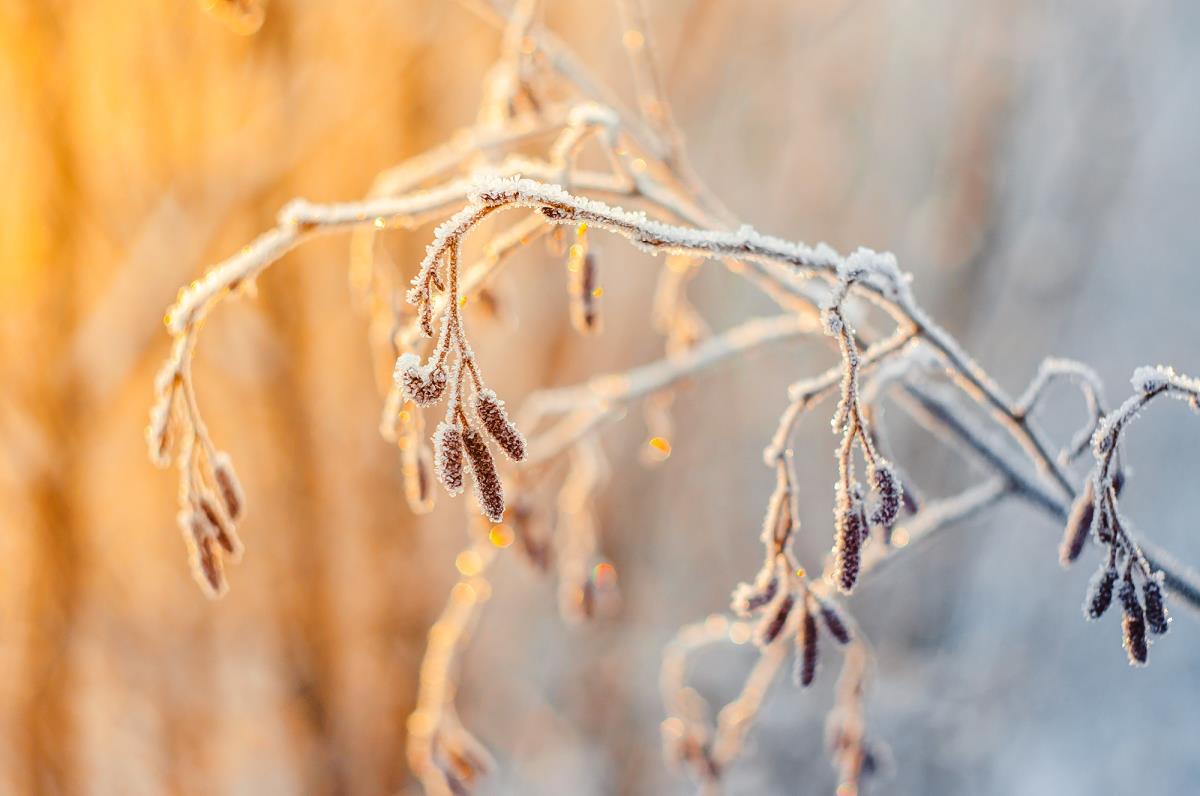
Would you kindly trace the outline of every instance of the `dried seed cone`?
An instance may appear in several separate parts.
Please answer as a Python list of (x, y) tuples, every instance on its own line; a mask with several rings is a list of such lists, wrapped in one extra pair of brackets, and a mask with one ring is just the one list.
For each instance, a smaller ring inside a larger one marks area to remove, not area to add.
[(1130, 579), (1122, 583), (1120, 594), (1123, 611), (1123, 645), (1127, 652), (1130, 664), (1136, 666), (1145, 665), (1148, 657), (1148, 647), (1146, 633), (1146, 622), (1142, 607), (1138, 599), (1136, 588)]
[(878, 497), (878, 504), (871, 518), (872, 525), (881, 525), (887, 527), (893, 525), (898, 515), (901, 504), (903, 488), (891, 464), (881, 459), (872, 472), (872, 486)]
[(503, 488), (491, 453), (483, 436), (476, 429), (468, 428), (462, 436), (462, 443), (469, 461), (475, 485), (475, 495), (483, 513), (492, 523), (500, 523), (503, 519), (505, 505)]
[(475, 397), (475, 409), (484, 428), (508, 457), (514, 461), (522, 461), (526, 454), (526, 439), (508, 417), (503, 401), (499, 400), (494, 391), (485, 388)]
[(760, 627), (759, 636), (759, 642), (761, 646), (765, 647), (771, 644), (778, 638), (786, 624), (795, 603), (794, 594), (788, 593), (783, 596), (773, 613), (769, 614), (767, 618)]
[(852, 635), (840, 612), (833, 603), (818, 598), (818, 604), (822, 620), (830, 634), (840, 644), (846, 644), (851, 641)]
[(434, 449), (434, 467), (437, 478), (451, 496), (461, 493), (464, 485), (463, 474), (464, 459), (463, 454), (463, 435), (457, 427), (446, 422), (441, 422), (432, 437)]
[(422, 407), (428, 407), (438, 402), (444, 393), (447, 385), (447, 375), (443, 365), (436, 363), (422, 366), (420, 359), (415, 353), (405, 353), (397, 359), (394, 374), (394, 380), (401, 390), (405, 398)]
[(1108, 609), (1112, 602), (1117, 576), (1116, 567), (1108, 566), (1102, 566), (1095, 574), (1090, 582), (1084, 607), (1086, 617), (1091, 620), (1099, 619)]
[(1094, 486), (1090, 477), (1083, 492), (1076, 500), (1068, 517), (1059, 552), (1060, 564), (1066, 568), (1079, 557), (1090, 532), (1095, 514)]
[(798, 684), (803, 687), (811, 685), (815, 678), (818, 659), (818, 629), (815, 617), (806, 604), (803, 618), (796, 638), (797, 652), (794, 675)]
[(1145, 606), (1145, 618), (1150, 631), (1156, 635), (1164, 635), (1168, 630), (1170, 621), (1165, 608), (1164, 599), (1161, 587), (1157, 579), (1152, 578), (1144, 583), (1143, 594)]

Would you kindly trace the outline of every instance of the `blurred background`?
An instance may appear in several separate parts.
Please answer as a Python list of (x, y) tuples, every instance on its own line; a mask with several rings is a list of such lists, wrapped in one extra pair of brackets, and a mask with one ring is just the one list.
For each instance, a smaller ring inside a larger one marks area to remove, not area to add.
[[(366, 344), (366, 322), (349, 295), (345, 236), (318, 240), (289, 255), (261, 279), (258, 299), (224, 304), (202, 334), (196, 366), (201, 402), (216, 440), (233, 455), (249, 497), (244, 556), (224, 600), (209, 603), (192, 582), (175, 518), (175, 475), (151, 467), (142, 441), (155, 371), (168, 350), (161, 315), (179, 287), (262, 231), (291, 196), (331, 202), (362, 196), (376, 172), (439, 142), (474, 118), (483, 72), (498, 53), (498, 31), (453, 2), (273, 0), (259, 32), (240, 36), (192, 2), (6, 0), (0, 7), (0, 631), (0, 792), (18, 794), (361, 794), (417, 792), (402, 752), (426, 630), (440, 609), (465, 538), (461, 498), (416, 519), (403, 502), (398, 454), (377, 436), (378, 397)], [(1161, 362), (1200, 372), (1196, 202), (1200, 180), (1200, 9), (1191, 2), (952, 0), (664, 0), (648, 4), (662, 69), (697, 170), (742, 220), (788, 238), (895, 250), (925, 305), (1015, 394), (1049, 353), (1093, 363), (1120, 401), (1134, 366)], [(1200, 634), (1184, 614), (1141, 672), (1127, 667), (1114, 617), (1087, 624), (1078, 610), (1095, 554), (1065, 574), (1057, 565), (1058, 528), (1022, 505), (1004, 505), (864, 585), (850, 602), (879, 653), (871, 724), (894, 751), (895, 769), (878, 791), (910, 794), (1200, 793)], [(499, 757), (484, 793), (686, 793), (660, 760), (659, 652), (678, 626), (726, 608), (731, 587), (757, 570), (759, 519), (773, 479), (759, 458), (792, 380), (833, 362), (825, 347), (805, 342), (722, 368), (679, 395), (671, 459), (649, 472), (636, 462), (647, 432), (637, 411), (605, 435), (614, 473), (601, 498), (602, 546), (618, 569), (624, 602), (616, 618), (567, 628), (554, 611), (554, 583), (505, 552), (495, 570), (494, 594), (467, 656), (459, 698), (463, 719)], [(538, 246), (523, 254), (501, 285), (505, 319), (476, 322), (473, 342), (499, 393), (516, 406), (528, 391), (651, 360), (662, 348), (648, 321), (654, 261), (598, 234), (607, 331), (584, 340), (569, 329), (561, 263)], [(1122, 504), (1144, 532), (1188, 561), (1199, 562), (1194, 483), (1200, 423), (1175, 403), (1152, 411), (1130, 437), (1131, 482)], [(836, 668), (828, 662), (809, 692), (779, 683), (727, 788), (730, 793), (824, 793), (835, 785), (820, 739)], [(606, 3), (549, 0), (544, 19), (628, 99), (631, 89), (616, 15)], [(831, 542), (833, 444), (824, 410), (804, 424), (802, 557), (815, 562)], [(970, 482), (960, 459), (895, 414), (888, 438), (897, 459), (926, 495), (948, 494)], [(745, 282), (706, 267), (691, 293), (715, 329), (771, 309)], [(736, 692), (754, 653), (736, 647), (701, 657), (696, 685), (722, 702)], [(1064, 441), (1082, 416), (1078, 399), (1064, 389), (1044, 417)], [(398, 263), (417, 260), (429, 236), (389, 232), (384, 245)]]

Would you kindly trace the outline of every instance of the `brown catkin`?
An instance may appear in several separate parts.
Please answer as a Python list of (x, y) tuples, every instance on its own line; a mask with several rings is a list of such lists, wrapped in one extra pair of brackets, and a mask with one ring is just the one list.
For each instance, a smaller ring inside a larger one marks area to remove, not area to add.
[(1132, 581), (1127, 577), (1121, 585), (1120, 595), (1123, 611), (1123, 645), (1127, 652), (1130, 664), (1136, 666), (1144, 665), (1148, 657), (1148, 648), (1146, 634), (1146, 623), (1142, 607), (1138, 599), (1137, 591)]
[(394, 375), (395, 380), (405, 398), (422, 407), (428, 407), (438, 402), (444, 393), (448, 382), (446, 370), (442, 364), (434, 363), (428, 366), (422, 366), (419, 356), (406, 352), (397, 359)]
[(434, 497), (432, 489), (433, 473), (432, 475), (431, 453), (426, 445), (414, 438), (409, 440), (402, 456), (402, 475), (405, 487), (405, 496), (410, 509), (417, 514), (429, 513), (434, 506)]
[(1112, 601), (1117, 575), (1116, 567), (1109, 565), (1102, 565), (1090, 581), (1084, 608), (1086, 617), (1093, 620), (1101, 617), (1108, 609)]
[(499, 400), (494, 391), (485, 388), (475, 397), (475, 409), (484, 428), (508, 457), (514, 461), (522, 461), (526, 454), (526, 442), (524, 437), (508, 417), (503, 401)]
[(434, 448), (434, 467), (437, 478), (450, 495), (458, 495), (463, 489), (464, 482), (463, 477), (463, 436), (458, 427), (446, 422), (441, 422), (432, 437)]
[(212, 470), (214, 479), (227, 516), (235, 522), (241, 518), (245, 504), (242, 488), (228, 456), (224, 453), (220, 453), (213, 459)]
[(831, 635), (839, 644), (846, 644), (851, 641), (852, 635), (837, 607), (831, 602), (817, 598), (819, 608), (822, 620)]
[(748, 616), (773, 601), (778, 592), (779, 582), (779, 574), (772, 569), (772, 574), (764, 583), (744, 584), (744, 588), (739, 587), (734, 596), (734, 611), (740, 615)]
[(1065, 568), (1078, 558), (1082, 551), (1093, 524), (1095, 506), (1093, 481), (1089, 478), (1083, 491), (1074, 503), (1067, 520), (1063, 538), (1060, 546), (1059, 555), (1060, 564)]
[(1155, 576), (1146, 581), (1143, 587), (1143, 594), (1145, 606), (1145, 618), (1150, 631), (1156, 635), (1163, 635), (1168, 631), (1170, 621), (1165, 608), (1164, 598), (1160, 584)]
[(496, 469), (494, 461), (484, 437), (473, 428), (467, 428), (462, 436), (462, 443), (469, 461), (475, 485), (475, 495), (483, 513), (492, 523), (502, 523), (505, 508), (503, 487)]
[(840, 591), (849, 594), (855, 586), (861, 566), (861, 549), (865, 533), (869, 531), (861, 498), (856, 495), (840, 496), (836, 520), (835, 569), (835, 580)]
[(191, 513), (188, 518), (192, 556), (193, 571), (195, 578), (207, 596), (216, 597), (222, 594), (225, 587), (220, 556), (215, 547), (216, 541), (205, 518), (200, 513)]
[(901, 504), (903, 488), (899, 481), (893, 468), (888, 462), (881, 459), (871, 474), (872, 486), (877, 495), (878, 503), (871, 517), (872, 524), (887, 527), (893, 525), (898, 515)]
[(818, 662), (818, 628), (815, 618), (806, 601), (804, 608), (804, 616), (799, 628), (796, 640), (797, 654), (794, 673), (795, 679), (800, 686), (807, 687), (814, 681)]
[(758, 637), (760, 645), (767, 646), (775, 641), (781, 633), (795, 604), (795, 598), (793, 594), (787, 593), (780, 600), (776, 608), (760, 626)]
[(200, 511), (211, 528), (217, 542), (225, 551), (234, 556), (240, 555), (241, 546), (232, 523), (228, 520), (217, 507), (212, 497), (207, 493), (201, 495), (199, 499)]
[(597, 287), (597, 269), (594, 255), (588, 251), (582, 258), (572, 263), (573, 269), (570, 273), (570, 315), (574, 328), (582, 334), (591, 334), (599, 331), (599, 318), (596, 293)]

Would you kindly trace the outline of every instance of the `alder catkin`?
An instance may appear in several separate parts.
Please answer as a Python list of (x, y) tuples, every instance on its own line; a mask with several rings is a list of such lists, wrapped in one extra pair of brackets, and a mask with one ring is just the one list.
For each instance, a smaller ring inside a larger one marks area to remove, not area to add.
[(493, 523), (502, 523), (505, 508), (503, 488), (491, 453), (483, 436), (473, 428), (467, 428), (462, 436), (462, 445), (470, 465), (474, 481), (476, 498), (484, 515)]
[(1117, 575), (1116, 567), (1102, 565), (1090, 581), (1085, 603), (1085, 616), (1089, 619), (1094, 620), (1100, 618), (1108, 609), (1112, 601)]
[(597, 296), (597, 270), (595, 258), (591, 252), (587, 252), (582, 258), (572, 262), (572, 269), (570, 273), (570, 315), (574, 328), (582, 334), (592, 334), (599, 331), (599, 320)]
[(499, 400), (495, 392), (489, 389), (483, 389), (475, 398), (475, 410), (484, 428), (508, 457), (514, 461), (520, 462), (526, 457), (526, 439), (508, 417), (503, 401)]
[(903, 489), (892, 466), (887, 461), (881, 459), (871, 473), (872, 488), (877, 493), (878, 503), (871, 517), (871, 524), (888, 527), (894, 524), (900, 509)]
[(229, 519), (235, 522), (241, 518), (245, 504), (243, 490), (234, 470), (229, 456), (222, 451), (216, 455), (212, 462), (212, 472), (225, 512)]
[(867, 523), (862, 499), (857, 490), (852, 488), (850, 494), (839, 493), (838, 507), (836, 515), (835, 580), (840, 591), (849, 594), (855, 586), (861, 566), (861, 547), (869, 527)]
[(1143, 587), (1143, 594), (1145, 605), (1145, 618), (1150, 631), (1156, 635), (1164, 635), (1168, 630), (1170, 621), (1164, 605), (1164, 598), (1160, 584), (1156, 576), (1147, 580)]
[(220, 554), (215, 548), (216, 542), (205, 517), (195, 512), (186, 512), (181, 514), (181, 524), (189, 535), (189, 545), (192, 551), (191, 561), (194, 577), (206, 595), (214, 598), (220, 596), (225, 590)]
[(777, 639), (784, 628), (795, 603), (795, 598), (793, 594), (787, 593), (780, 600), (778, 605), (775, 609), (760, 626), (759, 639), (760, 645), (766, 647)]
[(235, 557), (241, 554), (241, 546), (232, 523), (227, 519), (218, 508), (209, 494), (202, 494), (199, 499), (200, 510), (209, 525), (218, 544), (227, 552)]
[(1092, 479), (1089, 478), (1083, 491), (1073, 505), (1067, 520), (1059, 552), (1060, 565), (1067, 567), (1078, 558), (1091, 531), (1095, 512), (1095, 494)]
[(1122, 626), (1123, 630), (1123, 645), (1127, 652), (1130, 664), (1136, 666), (1144, 665), (1148, 657), (1148, 648), (1146, 634), (1146, 623), (1142, 607), (1138, 599), (1137, 591), (1132, 581), (1127, 577), (1122, 583), (1119, 596), (1122, 604), (1123, 614)]
[(424, 443), (413, 438), (408, 440), (408, 446), (402, 453), (402, 475), (404, 482), (406, 500), (411, 510), (417, 514), (429, 513), (434, 506), (434, 497), (432, 489), (433, 476), (430, 451)]
[(800, 686), (807, 687), (814, 681), (818, 662), (818, 629), (814, 615), (806, 602), (804, 608), (804, 616), (799, 628), (796, 640), (797, 652), (794, 674), (795, 679)]
[(440, 363), (432, 363), (423, 366), (419, 357), (411, 352), (401, 355), (397, 360), (394, 372), (394, 379), (405, 398), (422, 407), (428, 407), (438, 402), (444, 394), (448, 381), (445, 369)]
[(746, 617), (773, 601), (778, 592), (780, 581), (778, 572), (773, 562), (769, 562), (753, 583), (742, 583), (735, 590), (732, 597), (732, 610), (740, 616)]
[(839, 644), (846, 644), (851, 641), (852, 635), (837, 607), (829, 601), (816, 598), (823, 622), (831, 635)]
[(463, 436), (458, 427), (443, 421), (435, 431), (432, 438), (434, 447), (434, 469), (439, 481), (451, 496), (461, 493), (463, 489)]

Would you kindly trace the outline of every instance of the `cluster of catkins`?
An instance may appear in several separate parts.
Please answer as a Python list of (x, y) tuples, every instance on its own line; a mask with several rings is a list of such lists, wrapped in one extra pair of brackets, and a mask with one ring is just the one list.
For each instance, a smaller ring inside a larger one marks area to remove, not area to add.
[[(1076, 501), (1069, 516), (1059, 557), (1065, 567), (1081, 555), (1086, 540), (1090, 535), (1097, 543), (1108, 546), (1108, 552), (1089, 584), (1082, 611), (1089, 620), (1099, 619), (1111, 606), (1115, 594), (1121, 603), (1122, 613), (1123, 644), (1132, 666), (1145, 665), (1148, 658), (1149, 634), (1162, 635), (1168, 631), (1170, 622), (1165, 605), (1161, 572), (1152, 572), (1136, 547), (1125, 533), (1115, 504), (1124, 482), (1123, 475), (1119, 470), (1097, 497), (1096, 478), (1089, 478), (1083, 492)], [(1141, 583), (1141, 595), (1136, 584), (1139, 579)]]
[(434, 452), (434, 469), (438, 479), (451, 496), (464, 491), (464, 470), (469, 469), (474, 481), (475, 495), (483, 514), (494, 523), (502, 522), (505, 509), (504, 490), (489, 446), (479, 427), (483, 429), (510, 459), (521, 462), (526, 456), (526, 441), (509, 417), (502, 401), (476, 377), (470, 383), (474, 385), (474, 394), (467, 410), (459, 392), (462, 380), (458, 371), (463, 365), (461, 358), (453, 372), (448, 372), (444, 356), (435, 354), (425, 365), (415, 353), (400, 355), (395, 366), (394, 378), (404, 397), (420, 407), (429, 407), (439, 402), (449, 390), (450, 398), (446, 418), (437, 427), (432, 437)]
[(863, 545), (869, 539), (872, 528), (880, 528), (885, 542), (889, 542), (905, 493), (893, 467), (888, 461), (876, 456), (871, 469), (871, 493), (875, 497), (870, 507), (861, 484), (848, 477), (849, 487), (843, 481), (837, 484), (834, 509), (835, 521), (835, 581), (840, 591), (849, 594), (856, 584), (861, 566)]
[(242, 555), (242, 545), (236, 531), (236, 523), (243, 513), (244, 501), (242, 490), (227, 455), (219, 452), (210, 463), (212, 489), (203, 485), (189, 489), (181, 499), (184, 505), (178, 516), (178, 522), (188, 541), (194, 575), (210, 596), (217, 596), (224, 592), (223, 555), (228, 555), (236, 562)]
[[(839, 645), (851, 642), (852, 634), (840, 610), (832, 600), (822, 598), (801, 581), (796, 589), (791, 586), (792, 579), (785, 556), (780, 556), (774, 563), (765, 568), (754, 584), (743, 584), (734, 592), (733, 609), (741, 617), (761, 616), (755, 635), (755, 642), (763, 649), (777, 642), (783, 635), (794, 612), (798, 609), (802, 612), (794, 637), (796, 652), (794, 678), (799, 685), (806, 687), (814, 681), (817, 669), (819, 649), (818, 616), (828, 632)], [(783, 586), (785, 579), (789, 585)]]

